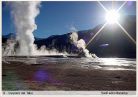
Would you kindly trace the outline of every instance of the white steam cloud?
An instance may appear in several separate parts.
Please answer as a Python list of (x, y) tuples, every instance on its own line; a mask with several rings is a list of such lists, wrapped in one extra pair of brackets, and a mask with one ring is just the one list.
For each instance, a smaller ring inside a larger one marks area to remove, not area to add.
[(63, 53), (59, 53), (58, 51), (54, 49), (50, 50), (47, 50), (45, 46), (43, 46), (38, 50), (37, 46), (34, 43), (35, 38), (34, 40), (34, 38), (33, 31), (37, 29), (37, 25), (35, 23), (35, 19), (40, 12), (39, 10), (40, 4), (42, 2), (36, 1), (19, 1), (21, 2), (15, 1), (17, 2), (13, 1), (15, 2), (10, 2), (12, 10), (11, 14), (12, 14), (13, 17), (16, 30), (16, 39), (19, 43), (19, 46), (17, 50), (16, 48), (16, 55), (30, 55), (28, 56), (35, 55), (53, 55), (62, 54), (63, 56)]
[[(39, 10), (40, 4), (42, 2), (36, 1), (13, 1), (15, 2), (10, 2), (12, 10), (12, 14), (16, 30), (16, 41), (12, 41), (9, 40), (9, 44), (7, 41), (7, 47), (6, 47), (4, 55), (10, 55), (10, 53), (13, 53), (15, 55), (23, 55), (27, 56), (36, 55), (67, 55), (67, 53), (66, 52), (60, 53), (55, 49), (49, 50), (44, 46), (43, 46), (39, 49), (38, 50), (37, 45), (34, 44), (35, 39), (34, 38), (33, 32), (37, 29), (37, 25), (35, 23), (35, 19), (40, 12)], [(70, 40), (72, 40), (72, 42), (79, 50), (83, 52), (83, 54), (87, 57), (96, 57), (96, 55), (92, 54), (90, 54), (88, 50), (86, 48), (86, 44), (84, 40), (82, 39), (78, 40), (78, 34), (76, 32), (77, 29), (73, 26), (72, 25), (71, 30), (75, 30), (70, 36)], [(18, 42), (18, 47), (17, 44), (17, 40)], [(10, 42), (12, 43), (11, 45)]]
[(14, 22), (16, 29), (17, 39), (19, 43), (20, 47), (19, 48), (18, 54), (21, 55), (33, 55), (35, 49), (34, 42), (34, 38), (33, 31), (37, 29), (37, 25), (35, 23), (35, 19), (38, 14), (39, 14), (39, 10), (40, 2), (36, 1), (38, 2), (29, 2), (23, 1), (25, 2), (20, 2), (16, 1), (18, 2), (11, 2), (12, 11), (12, 15), (14, 20)]
[(76, 32), (72, 32), (70, 35), (70, 39), (72, 42), (78, 49), (83, 51), (82, 54), (83, 52), (86, 57), (94, 57), (92, 58), (98, 57), (94, 54), (90, 54), (88, 49), (86, 49), (86, 44), (84, 40), (82, 39), (78, 40), (78, 34)]
[(78, 31), (76, 27), (73, 25), (72, 26), (71, 24), (70, 29), (72, 32), (77, 32)]

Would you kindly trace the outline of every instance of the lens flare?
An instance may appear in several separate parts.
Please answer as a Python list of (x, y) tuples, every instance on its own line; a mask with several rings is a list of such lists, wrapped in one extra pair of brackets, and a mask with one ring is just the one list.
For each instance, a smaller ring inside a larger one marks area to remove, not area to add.
[[(119, 21), (120, 15), (118, 12), (120, 11), (123, 6), (124, 8), (124, 6), (127, 2), (127, 1), (122, 4), (117, 10), (111, 9), (113, 10), (107, 10), (107, 9), (99, 0), (98, 2), (103, 9), (107, 12), (106, 17), (105, 17), (107, 22), (102, 26), (98, 32), (96, 32), (96, 34), (90, 39), (86, 45), (86, 49), (87, 48), (89, 44), (94, 40), (92, 39), (96, 39), (95, 38), (103, 29), (107, 24), (118, 24), (119, 26), (124, 32), (133, 42), (135, 45), (136, 43), (136, 42), (129, 34), (120, 24), (118, 21)], [(112, 3), (113, 5), (113, 2)]]
[(109, 24), (113, 24), (117, 22), (118, 21), (120, 17), (119, 13), (115, 10), (109, 10), (106, 15), (106, 20)]

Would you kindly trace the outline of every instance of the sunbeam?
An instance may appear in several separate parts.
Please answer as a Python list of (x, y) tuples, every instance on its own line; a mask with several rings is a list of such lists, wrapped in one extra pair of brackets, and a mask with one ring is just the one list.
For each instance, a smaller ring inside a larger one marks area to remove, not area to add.
[(121, 10), (120, 9), (128, 2), (126, 0), (117, 10), (117, 12)]
[(118, 22), (117, 23), (119, 26), (124, 32), (133, 42), (135, 45), (136, 43), (136, 42), (129, 34)]
[(107, 24), (107, 21), (98, 31), (91, 39), (86, 45), (86, 48), (94, 39), (101, 31)]
[(98, 2), (105, 11), (108, 12), (108, 10), (104, 7), (106, 6), (102, 6), (104, 5), (99, 1)]
[[(101, 6), (107, 13), (106, 18), (107, 21), (98, 31), (90, 40), (86, 45), (86, 48), (94, 39), (102, 30), (107, 24), (107, 23), (112, 24), (112, 22), (118, 24), (119, 26), (124, 32), (133, 42), (134, 43), (136, 44), (136, 42), (129, 34), (120, 24), (117, 20), (118, 20), (119, 16), (118, 11), (120, 11), (120, 10), (127, 2), (127, 1), (122, 4), (117, 10), (113, 10), (115, 11), (113, 12), (109, 10), (108, 11), (106, 7), (105, 9), (105, 7), (99, 0), (98, 2)], [(113, 9), (113, 1), (112, 3), (112, 11)], [(115, 13), (114, 14), (114, 12), (115, 12)]]

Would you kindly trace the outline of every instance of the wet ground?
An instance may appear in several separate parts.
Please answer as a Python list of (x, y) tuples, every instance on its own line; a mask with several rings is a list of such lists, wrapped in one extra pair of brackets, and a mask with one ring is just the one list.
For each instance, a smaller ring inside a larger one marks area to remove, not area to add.
[(122, 58), (102, 58), (98, 59), (82, 58), (50, 58), (46, 57), (28, 58), (8, 57), (4, 57), (2, 63), (2, 90), (54, 90), (64, 90), (68, 91), (77, 90), (107, 90), (136, 90), (136, 60), (134, 59)]

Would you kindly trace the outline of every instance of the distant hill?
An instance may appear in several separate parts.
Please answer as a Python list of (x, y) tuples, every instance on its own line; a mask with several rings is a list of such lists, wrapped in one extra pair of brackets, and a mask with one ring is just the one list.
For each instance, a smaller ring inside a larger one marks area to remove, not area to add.
[[(119, 26), (115, 25), (114, 26), (108, 25), (107, 25), (95, 39), (89, 44), (87, 48), (88, 48), (91, 53), (95, 53), (97, 56), (102, 57), (126, 57), (135, 58), (136, 56), (136, 46), (128, 37), (122, 30)], [(66, 51), (70, 53), (75, 51), (76, 48), (70, 43), (69, 37), (70, 33), (66, 33), (68, 34), (58, 35), (54, 35), (44, 39), (41, 39), (35, 38), (35, 43), (39, 48), (43, 45), (47, 45), (45, 46), (50, 49), (52, 48), (56, 48), (59, 51)], [(121, 21), (120, 23), (128, 32), (136, 41), (136, 16), (125, 16)], [(87, 44), (88, 42), (102, 26), (104, 24), (101, 24), (92, 29), (80, 31), (77, 32), (79, 37), (79, 39), (84, 39)], [(4, 43), (7, 39), (9, 35), (2, 37), (2, 42)]]

